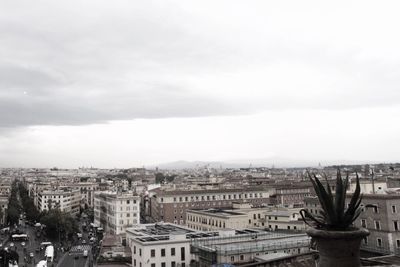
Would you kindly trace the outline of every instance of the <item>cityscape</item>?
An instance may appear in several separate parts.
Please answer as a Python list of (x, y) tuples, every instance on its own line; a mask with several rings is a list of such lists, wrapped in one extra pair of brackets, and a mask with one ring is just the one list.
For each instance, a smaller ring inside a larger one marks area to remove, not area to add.
[(335, 185), (338, 167), (347, 173), (349, 181), (346, 191), (348, 204), (350, 196), (356, 191), (357, 174), (363, 198), (361, 205), (363, 210), (352, 225), (369, 230), (369, 235), (361, 241), (361, 261), (368, 266), (399, 265), (400, 243), (399, 217), (400, 201), (400, 164), (322, 166), (314, 168), (277, 168), (255, 167), (231, 168), (212, 168), (206, 165), (195, 168), (168, 170), (139, 168), (117, 169), (82, 168), (77, 169), (41, 168), (2, 168), (1, 173), (1, 235), (3, 252), (1, 256), (4, 260), (14, 260), (21, 266), (133, 266), (138, 267), (177, 266), (314, 266), (319, 252), (311, 245), (311, 238), (306, 234), (307, 224), (301, 217), (301, 210), (305, 209), (316, 215), (322, 209), (308, 175), (310, 172), (327, 175), (327, 184)]
[(262, 1), (216, 0), (189, 1), (169, 0), (130, 1), (82, 0), (0, 0), (0, 267), (329, 267), (400, 266), (400, 72), (399, 1), (380, 2), (364, 0), (326, 2), (313, 0)]

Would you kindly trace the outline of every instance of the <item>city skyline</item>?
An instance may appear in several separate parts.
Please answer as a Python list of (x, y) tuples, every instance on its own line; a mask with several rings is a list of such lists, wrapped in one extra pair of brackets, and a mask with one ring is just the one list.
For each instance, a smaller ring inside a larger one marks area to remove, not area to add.
[(395, 122), (400, 116), (399, 46), (400, 39), (395, 33), (400, 20), (396, 13), (398, 3), (393, 1), (377, 4), (371, 1), (336, 2), (332, 5), (310, 0), (308, 5), (294, 1), (274, 3), (258, 1), (251, 4), (239, 1), (204, 1), (197, 3), (173, 1), (151, 1), (144, 3), (114, 1), (111, 7), (108, 1), (40, 1), (36, 6), (28, 2), (5, 1), (0, 8), (1, 23), (0, 98), (0, 167), (48, 167), (75, 168), (82, 166), (129, 168), (179, 161), (230, 161), (281, 158), (309, 162), (355, 161), (360, 162), (398, 162), (400, 126)]

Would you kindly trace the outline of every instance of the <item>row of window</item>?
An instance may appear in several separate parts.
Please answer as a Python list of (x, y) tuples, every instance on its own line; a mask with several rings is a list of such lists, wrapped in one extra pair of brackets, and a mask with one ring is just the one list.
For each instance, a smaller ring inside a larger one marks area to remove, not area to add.
[[(133, 261), (133, 266), (135, 267), (139, 266), (137, 267), (142, 267), (142, 263), (140, 261), (138, 266), (135, 258)], [(170, 266), (172, 267), (176, 267), (178, 266), (176, 262), (175, 261), (171, 261), (171, 262)], [(167, 267), (166, 262), (161, 262), (160, 267)], [(181, 267), (186, 267), (185, 262), (183, 262), (178, 265)], [(157, 267), (156, 263), (151, 263), (151, 267)]]
[[(185, 247), (181, 247), (180, 250), (180, 257), (181, 261), (185, 261)], [(163, 248), (159, 250), (161, 251), (160, 252), (159, 256), (161, 257), (165, 257), (166, 255), (166, 250), (167, 249)], [(156, 249), (151, 249), (150, 254), (151, 258), (155, 258), (156, 256)], [(171, 248), (170, 251), (170, 256), (175, 256), (176, 254), (176, 250), (175, 248)], [(133, 254), (136, 254), (137, 250), (135, 244), (133, 247)], [(140, 248), (139, 247), (138, 252), (138, 253), (141, 258), (142, 254), (142, 249)]]
[[(383, 243), (382, 238), (377, 238), (376, 241), (376, 245), (378, 248), (382, 248), (383, 247)], [(368, 237), (365, 237), (363, 240), (363, 244), (366, 245), (370, 244), (369, 243), (369, 241)], [(400, 241), (398, 238), (396, 241), (396, 248), (400, 248)]]
[[(216, 195), (196, 196), (192, 196), (190, 197), (190, 201), (206, 200), (217, 200), (222, 199), (220, 200), (231, 199), (252, 198), (262, 198), (262, 193), (251, 193), (247, 194), (246, 192), (245, 194), (239, 193), (241, 194)], [(189, 197), (187, 196), (185, 197), (175, 197), (173, 198), (173, 202), (187, 202), (189, 201)], [(164, 202), (164, 198), (162, 196), (159, 201)]]
[[(394, 231), (399, 231), (399, 222), (397, 221), (393, 221), (393, 227)], [(381, 226), (380, 221), (374, 221), (374, 225), (376, 230), (381, 230)], [(368, 227), (366, 219), (361, 219), (361, 225), (363, 228), (367, 228)]]

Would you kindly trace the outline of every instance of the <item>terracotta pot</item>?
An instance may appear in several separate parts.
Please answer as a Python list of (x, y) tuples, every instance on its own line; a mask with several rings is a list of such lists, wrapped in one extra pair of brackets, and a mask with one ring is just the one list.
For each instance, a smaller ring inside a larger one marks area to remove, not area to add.
[(345, 231), (322, 230), (313, 228), (309, 228), (306, 232), (316, 243), (317, 249), (319, 253), (319, 259), (316, 266), (323, 267), (356, 267), (361, 266), (360, 259), (360, 247), (362, 239), (369, 235), (369, 231), (363, 228), (359, 229), (352, 229)]

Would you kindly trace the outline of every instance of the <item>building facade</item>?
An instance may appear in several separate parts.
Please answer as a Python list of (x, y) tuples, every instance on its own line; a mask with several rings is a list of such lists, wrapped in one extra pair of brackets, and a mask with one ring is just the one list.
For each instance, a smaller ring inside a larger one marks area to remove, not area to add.
[(81, 195), (79, 190), (75, 189), (69, 189), (65, 188), (63, 189), (49, 190), (45, 190), (37, 192), (37, 208), (41, 211), (43, 211), (56, 208), (62, 210), (60, 211), (71, 213), (69, 214), (75, 215), (79, 213), (80, 209), (80, 205)]
[(186, 224), (188, 228), (203, 231), (213, 231), (223, 229), (242, 229), (256, 227), (265, 227), (265, 222), (266, 208), (254, 208), (248, 203), (234, 203), (232, 209), (218, 209), (196, 210), (186, 210)]
[(103, 192), (96, 192), (94, 195), (94, 221), (95, 225), (102, 227), (106, 232), (114, 235), (125, 234), (127, 228), (140, 223), (140, 197), (132, 192), (120, 192), (107, 191)]
[(186, 211), (191, 209), (232, 208), (234, 203), (239, 202), (246, 202), (251, 204), (256, 207), (266, 205), (270, 203), (269, 195), (273, 192), (273, 188), (264, 188), (260, 187), (252, 188), (217, 188), (194, 190), (181, 190), (183, 189), (164, 190), (160, 188), (150, 191), (149, 198), (150, 217), (155, 222), (163, 221), (182, 225), (186, 225)]

